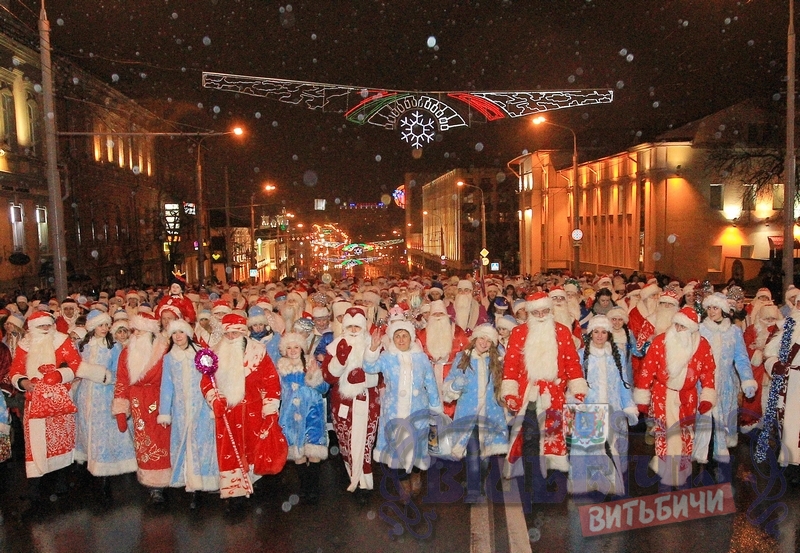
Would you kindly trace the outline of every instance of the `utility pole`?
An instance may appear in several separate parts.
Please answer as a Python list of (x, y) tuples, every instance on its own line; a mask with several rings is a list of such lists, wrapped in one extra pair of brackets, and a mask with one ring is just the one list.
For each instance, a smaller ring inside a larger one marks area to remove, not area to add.
[(225, 228), (226, 278), (229, 280), (233, 280), (232, 258), (231, 249), (231, 242), (232, 240), (230, 222), (230, 211), (229, 188), (229, 177), (228, 168), (226, 164), (224, 174), (225, 196)]
[(786, 145), (784, 174), (785, 178), (784, 193), (784, 238), (782, 262), (783, 278), (783, 287), (784, 293), (789, 286), (794, 283), (794, 210), (796, 191), (795, 119), (795, 41), (794, 18), (794, 0), (789, 0), (789, 21), (787, 37), (787, 101), (786, 124)]
[(50, 39), (50, 27), (45, 8), (45, 2), (42, 0), (38, 26), (40, 39), (40, 54), (42, 79), (45, 137), (46, 169), (48, 186), (48, 218), (50, 239), (54, 272), (54, 283), (57, 299), (62, 300), (67, 297), (66, 253), (64, 229), (63, 203), (58, 168), (58, 157), (56, 135), (56, 124), (52, 78), (51, 50)]

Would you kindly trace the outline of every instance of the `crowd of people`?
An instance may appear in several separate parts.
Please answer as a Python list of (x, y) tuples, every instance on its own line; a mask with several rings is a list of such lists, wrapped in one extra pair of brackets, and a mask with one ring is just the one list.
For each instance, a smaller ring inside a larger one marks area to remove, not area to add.
[(482, 501), (488, 472), (551, 481), (554, 474), (564, 474), (569, 492), (625, 496), (629, 426), (646, 424), (647, 443), (654, 447), (650, 466), (665, 487), (694, 485), (693, 471), (710, 463), (724, 470), (741, 433), (755, 433), (761, 453), (776, 452), (781, 467), (800, 464), (800, 360), (794, 360), (800, 350), (800, 290), (790, 287), (780, 308), (765, 287), (748, 303), (736, 284), (715, 292), (708, 283), (667, 281), (617, 273), (578, 280), (559, 274), (477, 281), (472, 277), (428, 277), (285, 281), (240, 287), (236, 284), (189, 288), (178, 275), (168, 287), (110, 291), (30, 301), (21, 294), (0, 311), (3, 333), (0, 358), (0, 462), (9, 459), (14, 420), (22, 430), (13, 440), (23, 440), (30, 509), (35, 511), (51, 490), (60, 493), (66, 471), (81, 470), (98, 479), (103, 494), (110, 495), (109, 477), (134, 472), (155, 505), (165, 503), (165, 488), (182, 488), (191, 494), (190, 508), (197, 508), (204, 492), (218, 493), (232, 509), (241, 507), (261, 476), (281, 473), (287, 463), (296, 471), (301, 501), (312, 505), (320, 499), (320, 464), (330, 458), (343, 463), (349, 491), (364, 504), (375, 487), (373, 468), (380, 464), (402, 504), (424, 492), (423, 476), (436, 457), (464, 463), (464, 501)]

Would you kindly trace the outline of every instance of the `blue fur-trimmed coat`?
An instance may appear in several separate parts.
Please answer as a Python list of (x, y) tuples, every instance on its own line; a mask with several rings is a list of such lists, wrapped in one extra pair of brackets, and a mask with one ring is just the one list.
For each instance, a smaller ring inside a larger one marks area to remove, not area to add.
[(737, 424), (738, 396), (740, 389), (749, 386), (756, 387), (750, 362), (743, 336), (743, 331), (737, 326), (731, 323), (730, 319), (724, 318), (719, 325), (707, 318), (700, 325), (700, 333), (708, 342), (712, 349), (716, 365), (714, 386), (717, 393), (717, 402), (710, 413), (716, 420), (716, 424), (724, 426), (727, 433), (735, 436), (737, 432)]
[(452, 442), (450, 457), (462, 459), (466, 454), (466, 448), (475, 426), (479, 428), (479, 452), (481, 457), (507, 454), (509, 447), (509, 435), (504, 410), (495, 397), (495, 384), (489, 369), (489, 358), (488, 353), (481, 355), (472, 352), (469, 365), (465, 371), (458, 368), (465, 353), (461, 352), (455, 358), (452, 369), (443, 383), (442, 390), (445, 401), (456, 401), (455, 413), (452, 425), (447, 430)]
[[(279, 359), (276, 366), (281, 385), (281, 401), (279, 421), (289, 447), (288, 460), (296, 460), (306, 457), (322, 459), (328, 458), (328, 435), (326, 427), (326, 409), (323, 396), (329, 390), (329, 385), (324, 381), (321, 370), (310, 372), (302, 366), (302, 361), (284, 357)], [(309, 356), (306, 360), (308, 366), (317, 365), (317, 361)]]
[(203, 395), (200, 384), (202, 375), (196, 368), (194, 362), (196, 350), (190, 347), (184, 350), (174, 346), (163, 358), (163, 367), (160, 394), (158, 423), (170, 423), (170, 456), (172, 471), (169, 487), (185, 487), (187, 492), (202, 491), (215, 491), (219, 489), (219, 470), (215, 436), (216, 430), (213, 412)]
[(428, 450), (428, 438), (432, 415), (442, 414), (442, 406), (432, 364), (418, 342), (414, 341), (407, 352), (400, 352), (391, 341), (380, 355), (369, 350), (365, 355), (364, 371), (368, 374), (382, 373), (385, 385), (382, 397), (377, 440), (372, 458), (394, 469), (403, 469), (410, 473), (415, 466), (425, 471), (431, 465)]
[(91, 338), (80, 353), (83, 361), (105, 367), (113, 377), (107, 384), (93, 382), (87, 379), (80, 379), (74, 388), (74, 402), (77, 408), (75, 458), (79, 462), (86, 462), (88, 471), (95, 476), (108, 476), (136, 472), (137, 466), (131, 430), (124, 433), (118, 431), (116, 419), (112, 416), (111, 407), (114, 396), (118, 359), (123, 346), (116, 342), (110, 350), (105, 339)]

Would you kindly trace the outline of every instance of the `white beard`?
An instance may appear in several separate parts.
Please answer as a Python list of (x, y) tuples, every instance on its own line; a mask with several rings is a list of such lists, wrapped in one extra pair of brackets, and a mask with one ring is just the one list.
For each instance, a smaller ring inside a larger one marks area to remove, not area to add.
[(142, 376), (146, 374), (151, 365), (151, 359), (154, 349), (154, 340), (151, 340), (151, 335), (148, 333), (141, 336), (134, 335), (130, 337), (127, 347), (127, 363), (129, 375), (129, 379), (131, 384), (138, 382)]
[(453, 331), (452, 324), (448, 317), (434, 318), (430, 318), (426, 327), (426, 346), (429, 354), (434, 361), (446, 361), (449, 357), (452, 349), (453, 339)]
[(672, 325), (672, 318), (678, 310), (678, 306), (663, 306), (659, 305), (656, 310), (654, 316), (653, 324), (655, 328), (655, 334), (657, 335), (666, 331)]
[(569, 312), (575, 320), (580, 320), (581, 314), (581, 306), (578, 300), (571, 298), (567, 298), (567, 308)]
[(565, 325), (570, 331), (573, 327), (574, 320), (576, 320), (572, 313), (571, 314), (568, 305), (553, 305), (553, 317), (555, 321)]
[(753, 344), (754, 348), (759, 349), (763, 349), (765, 346), (770, 333), (768, 326), (764, 325), (761, 321), (758, 321), (754, 324), (756, 332), (756, 338)]
[(665, 338), (666, 364), (667, 371), (671, 379), (685, 370), (699, 343), (699, 333), (686, 330), (679, 333), (673, 326), (666, 330)]
[(28, 351), (26, 359), (26, 376), (29, 378), (42, 378), (39, 368), (43, 365), (55, 365), (56, 363), (54, 338), (56, 333), (53, 327), (49, 332), (44, 332), (37, 328), (32, 328), (27, 335), (29, 339)]
[(285, 305), (281, 311), (281, 315), (285, 322), (285, 329), (291, 329), (295, 321), (299, 317), (296, 317), (296, 311), (293, 305)]
[(524, 358), (529, 382), (534, 382), (538, 380), (555, 381), (558, 376), (558, 346), (553, 315), (537, 319), (530, 315), (527, 321), (528, 331), (524, 347)]
[(365, 316), (367, 324), (367, 329), (371, 329), (375, 322), (378, 309), (375, 305), (371, 304), (362, 306), (365, 311)]
[(463, 329), (468, 329), (470, 314), (472, 307), (472, 298), (466, 294), (458, 294), (453, 303), (455, 311), (455, 323)]
[(331, 329), (333, 333), (334, 338), (338, 337), (342, 335), (344, 329), (342, 323), (335, 318), (331, 322)]
[(218, 344), (216, 350), (219, 361), (219, 368), (215, 375), (216, 385), (220, 392), (226, 399), (229, 406), (236, 406), (244, 399), (245, 391), (244, 352), (246, 341), (240, 338), (231, 339), (223, 338)]

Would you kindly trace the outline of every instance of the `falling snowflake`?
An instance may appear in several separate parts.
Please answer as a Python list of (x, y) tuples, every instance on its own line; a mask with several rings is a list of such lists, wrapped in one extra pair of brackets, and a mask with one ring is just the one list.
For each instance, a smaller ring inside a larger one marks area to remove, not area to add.
[(401, 132), (401, 139), (415, 148), (422, 148), (425, 143), (429, 143), (435, 138), (435, 121), (431, 115), (421, 111), (414, 111), (401, 118), (400, 122)]

